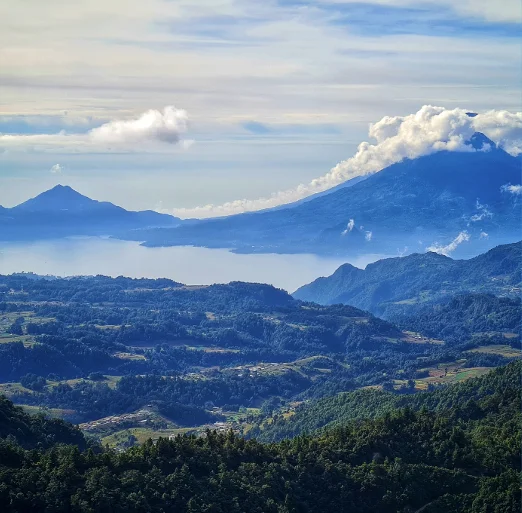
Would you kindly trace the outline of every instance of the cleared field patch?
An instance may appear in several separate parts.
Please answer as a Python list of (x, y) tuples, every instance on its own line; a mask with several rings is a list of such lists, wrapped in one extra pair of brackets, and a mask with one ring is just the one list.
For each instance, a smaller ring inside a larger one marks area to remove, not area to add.
[(33, 347), (36, 343), (33, 337), (28, 335), (14, 335), (6, 333), (0, 333), (0, 344), (5, 344), (18, 342), (22, 342), (25, 347)]
[(314, 356), (290, 362), (274, 363), (261, 362), (254, 364), (250, 364), (221, 369), (223, 374), (236, 374), (239, 376), (279, 376), (289, 373), (297, 373), (306, 378), (312, 381), (325, 374), (331, 373), (333, 369), (344, 367), (345, 368), (350, 366), (336, 362), (332, 359), (324, 356)]
[(104, 378), (99, 380), (91, 380), (87, 378), (76, 378), (65, 380), (48, 380), (47, 385), (48, 389), (54, 388), (61, 384), (66, 384), (72, 387), (79, 384), (83, 382), (91, 384), (99, 383), (108, 385), (109, 387), (114, 389), (121, 378), (121, 376), (105, 375), (104, 374)]
[(136, 438), (136, 444), (142, 444), (149, 439), (156, 440), (159, 438), (168, 438), (180, 434), (194, 433), (198, 432), (198, 428), (180, 428), (156, 430), (147, 428), (136, 427), (122, 430), (101, 438), (102, 445), (107, 445), (112, 448), (119, 446), (127, 442), (131, 436)]
[(474, 353), (489, 354), (493, 354), (502, 356), (506, 358), (518, 358), (522, 356), (522, 352), (519, 348), (514, 348), (508, 345), (489, 345), (472, 349), (467, 352)]
[(240, 352), (240, 349), (233, 349), (225, 348), (214, 346), (189, 345), (188, 345), (184, 347), (190, 350), (201, 351), (208, 353), (221, 353), (236, 354)]
[(392, 303), (392, 304), (403, 305), (413, 305), (426, 302), (430, 300), (431, 299), (431, 295), (429, 291), (421, 291), (418, 296), (401, 300)]
[(55, 418), (65, 419), (65, 420), (69, 419), (75, 415), (77, 411), (69, 409), (49, 408), (37, 406), (25, 405), (17, 405), (25, 409), (23, 410), (32, 415), (41, 414)]
[(444, 385), (461, 382), (471, 378), (482, 376), (494, 370), (494, 367), (474, 367), (470, 368), (460, 368), (449, 371), (446, 373), (430, 375), (429, 377), (415, 380), (416, 389), (421, 390), (427, 389), (430, 384), (437, 385)]
[(0, 384), (0, 394), (6, 395), (9, 398), (13, 397), (14, 395), (23, 393), (28, 394), (36, 394), (33, 390), (26, 388), (19, 383), (15, 382), (5, 383)]
[(444, 341), (437, 339), (426, 337), (416, 332), (408, 331), (404, 331), (405, 336), (401, 340), (408, 343), (419, 344), (443, 345), (444, 345)]
[(119, 359), (133, 361), (145, 361), (146, 359), (144, 355), (131, 353), (127, 352), (117, 352), (113, 354), (113, 356)]

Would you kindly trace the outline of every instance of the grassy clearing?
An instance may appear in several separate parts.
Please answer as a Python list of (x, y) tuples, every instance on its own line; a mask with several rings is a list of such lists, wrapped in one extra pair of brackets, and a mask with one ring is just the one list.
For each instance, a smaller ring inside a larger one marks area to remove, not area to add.
[(444, 345), (444, 341), (437, 339), (426, 337), (416, 332), (408, 331), (404, 331), (405, 336), (401, 340), (408, 343), (421, 344)]
[(413, 305), (426, 302), (430, 300), (431, 296), (429, 291), (421, 291), (418, 296), (412, 298), (408, 298), (400, 301), (395, 302), (392, 304), (403, 305)]
[(0, 334), (0, 344), (5, 344), (18, 342), (22, 342), (25, 347), (33, 347), (36, 343), (32, 336), (24, 335), (14, 335), (6, 333), (2, 333), (4, 334)]
[(231, 374), (258, 376), (260, 375), (267, 376), (280, 376), (289, 373), (297, 373), (304, 377), (312, 380), (312, 381), (325, 374), (331, 373), (334, 368), (344, 367), (349, 368), (348, 364), (341, 364), (326, 356), (314, 356), (290, 362), (274, 363), (260, 362), (254, 365), (246, 365), (222, 369), (222, 373)]
[(36, 392), (24, 387), (19, 383), (13, 382), (11, 383), (6, 383), (0, 384), (0, 394), (6, 395), (7, 397), (11, 397), (14, 395), (22, 393), (33, 394)]
[(36, 406), (24, 405), (17, 405), (24, 409), (28, 413), (32, 415), (42, 413), (47, 416), (50, 416), (54, 418), (66, 419), (76, 414), (76, 410), (53, 408), (49, 408)]
[(167, 438), (174, 435), (195, 432), (198, 428), (180, 428), (160, 430), (149, 429), (149, 428), (136, 427), (122, 430), (114, 433), (105, 437), (101, 438), (101, 443), (113, 448), (123, 443), (128, 440), (129, 436), (133, 436), (137, 438), (137, 443), (142, 444), (149, 439)]
[(246, 420), (246, 417), (250, 415), (257, 416), (261, 414), (261, 410), (258, 408), (246, 408), (245, 411), (237, 412), (233, 412), (221, 411), (220, 413), (225, 417), (227, 422), (242, 423)]
[(139, 361), (137, 360), (145, 361), (146, 359), (144, 355), (131, 353), (127, 352), (117, 352), (113, 354), (113, 356), (119, 359), (133, 361)]
[(104, 379), (94, 381), (84, 378), (77, 378), (65, 380), (49, 381), (47, 383), (48, 390), (62, 384), (66, 384), (72, 387), (80, 383), (84, 382), (92, 384), (95, 383), (107, 384), (109, 387), (114, 389), (121, 378), (121, 376), (104, 375)]
[(223, 353), (236, 354), (240, 352), (240, 350), (236, 349), (232, 349), (224, 348), (213, 346), (188, 345), (187, 345), (186, 348), (190, 350), (198, 351), (202, 351), (208, 353)]
[(429, 384), (440, 385), (444, 385), (461, 382), (471, 378), (482, 376), (495, 369), (492, 367), (475, 367), (471, 368), (460, 368), (450, 371), (446, 374), (443, 373), (438, 375), (430, 375), (430, 377), (420, 379), (415, 381), (417, 390), (426, 390)]
[(493, 354), (502, 356), (508, 358), (517, 358), (522, 356), (522, 352), (520, 349), (514, 348), (508, 345), (488, 345), (469, 350), (468, 352), (472, 353)]

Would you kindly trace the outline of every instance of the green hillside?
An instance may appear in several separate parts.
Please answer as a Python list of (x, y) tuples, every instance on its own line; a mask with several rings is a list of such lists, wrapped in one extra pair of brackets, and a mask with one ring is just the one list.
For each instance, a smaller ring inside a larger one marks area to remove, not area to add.
[(291, 416), (277, 414), (267, 422), (250, 430), (248, 435), (264, 441), (275, 441), (313, 432), (320, 429), (341, 425), (353, 420), (376, 418), (402, 408), (410, 408), (416, 411), (424, 409), (441, 413), (453, 411), (462, 419), (472, 414), (478, 415), (496, 401), (499, 408), (509, 405), (512, 409), (509, 414), (518, 418), (517, 398), (520, 397), (520, 385), (519, 381), (522, 369), (522, 362), (515, 362), (504, 367), (499, 368), (484, 376), (438, 389), (431, 392), (423, 392), (411, 395), (399, 395), (379, 390), (365, 389), (344, 393), (301, 404)]
[(325, 304), (343, 303), (367, 310), (377, 315), (388, 317), (394, 314), (416, 311), (427, 303), (450, 297), (458, 293), (467, 292), (489, 293), (499, 296), (510, 296), (515, 297), (520, 294), (522, 259), (522, 241), (495, 247), (486, 253), (467, 260), (455, 260), (435, 253), (413, 254), (403, 257), (384, 259), (368, 265), (363, 271), (347, 263), (340, 267), (329, 277), (319, 278), (313, 282), (298, 289), (293, 295), (298, 299)]
[[(25, 512), (120, 513), (212, 512), (299, 513), (311, 512), (402, 513), (518, 513), (520, 509), (520, 362), (516, 362), (485, 377), (440, 391), (416, 396), (409, 408), (403, 408), (368, 419), (349, 422), (314, 436), (299, 436), (291, 440), (267, 445), (238, 437), (231, 432), (219, 434), (211, 431), (200, 437), (180, 435), (171, 440), (162, 439), (119, 452), (107, 449), (98, 452), (65, 445), (31, 451), (24, 450), (12, 439), (0, 440), (0, 510), (11, 513)], [(12, 409), (4, 421), (9, 425), (20, 412)], [(378, 400), (374, 408), (380, 410), (383, 406)]]

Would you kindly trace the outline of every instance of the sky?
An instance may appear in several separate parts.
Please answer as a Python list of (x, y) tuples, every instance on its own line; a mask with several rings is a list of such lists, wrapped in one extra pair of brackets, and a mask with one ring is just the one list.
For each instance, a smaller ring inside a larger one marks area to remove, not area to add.
[[(298, 184), (308, 184), (357, 153), (359, 142), (369, 140), (369, 126), (387, 116), (403, 120), (427, 105), (483, 113), (491, 110), (516, 112), (521, 110), (521, 2), (517, 0), (437, 0), (376, 0), (368, 3), (345, 0), (286, 0), (257, 2), (248, 0), (122, 0), (78, 2), (26, 0), (0, 4), (0, 205), (10, 207), (59, 183), (66, 184), (95, 199), (110, 201), (130, 209), (154, 209), (201, 216), (233, 212), (259, 197), (280, 199), (279, 191), (297, 191)], [(200, 206), (224, 204), (232, 207), (204, 209)]]

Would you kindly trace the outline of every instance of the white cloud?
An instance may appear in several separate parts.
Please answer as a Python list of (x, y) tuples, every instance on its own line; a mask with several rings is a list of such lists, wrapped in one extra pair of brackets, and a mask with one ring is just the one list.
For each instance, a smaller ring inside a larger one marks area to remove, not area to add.
[(470, 221), (473, 222), (478, 222), (483, 220), (487, 218), (491, 218), (493, 217), (493, 213), (489, 210), (488, 205), (481, 204), (477, 198), (476, 204), (476, 208), (478, 212), (470, 217)]
[(150, 110), (142, 114), (139, 118), (131, 120), (113, 121), (107, 123), (97, 128), (92, 129), (89, 133), (90, 137), (96, 142), (111, 144), (138, 144), (151, 141), (173, 144), (178, 143), (182, 135), (187, 131), (188, 125), (188, 116), (186, 111), (178, 109), (172, 106), (166, 106), (162, 112), (158, 110)]
[(63, 167), (58, 163), (56, 164), (55, 164), (51, 167), (50, 172), (54, 174), (58, 174), (62, 173), (63, 169)]
[(69, 134), (63, 130), (55, 134), (36, 134), (24, 135), (0, 134), (0, 148), (39, 151), (71, 151), (75, 152), (110, 151), (114, 149), (121, 151), (161, 151), (164, 146), (168, 145), (172, 146), (180, 142), (185, 149), (193, 142), (189, 140), (181, 140), (188, 129), (188, 116), (185, 110), (177, 109), (173, 106), (166, 106), (163, 111), (155, 110), (149, 110), (135, 119), (109, 121), (83, 134)]
[(373, 235), (372, 231), (366, 231), (365, 235), (365, 239), (368, 243), (369, 242), (372, 240)]
[(489, 234), (485, 232), (481, 232), (479, 236), (480, 239), (487, 239), (489, 238)]
[(440, 244), (436, 243), (425, 249), (429, 252), (434, 252), (443, 255), (448, 256), (457, 249), (458, 246), (464, 242), (469, 241), (471, 237), (467, 231), (463, 231), (459, 233), (455, 239), (445, 246)]
[(346, 235), (352, 231), (355, 225), (355, 223), (354, 219), (350, 219), (345, 230), (342, 233), (343, 236)]
[(503, 110), (499, 111), (491, 110), (483, 114), (476, 116), (473, 120), (473, 124), (476, 131), (485, 133), (489, 138), (502, 147), (508, 152), (514, 155), (522, 154), (522, 112), (518, 112), (514, 113)]
[(522, 193), (522, 185), (516, 185), (506, 184), (501, 187), (501, 191), (504, 192), (510, 193), (514, 195), (521, 195)]
[(386, 116), (376, 123), (369, 126), (369, 135), (376, 143), (362, 142), (354, 156), (339, 163), (324, 175), (313, 180), (307, 184), (300, 184), (296, 188), (274, 193), (269, 197), (252, 200), (245, 199), (232, 201), (221, 205), (207, 205), (190, 209), (174, 209), (175, 214), (184, 217), (211, 217), (258, 210), (296, 201), (312, 194), (324, 191), (354, 177), (373, 174), (392, 164), (399, 162), (406, 158), (413, 159), (440, 151), (450, 151), (467, 152), (476, 151), (466, 143), (478, 129), (496, 143), (504, 147), (514, 154), (522, 153), (522, 134), (519, 127), (522, 122), (522, 112), (513, 114), (505, 111), (490, 111), (470, 117), (466, 110), (458, 108), (452, 109), (425, 105), (418, 112), (405, 116)]

